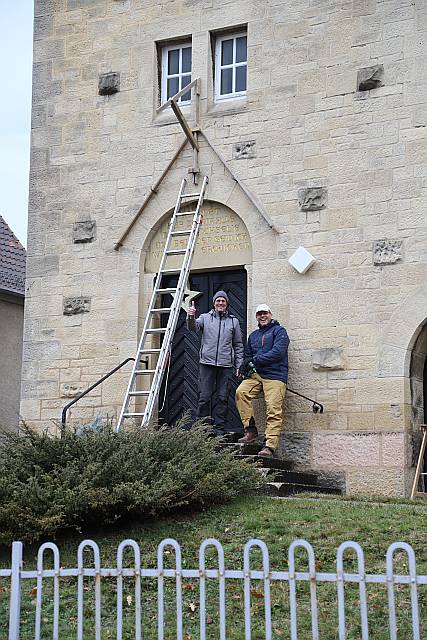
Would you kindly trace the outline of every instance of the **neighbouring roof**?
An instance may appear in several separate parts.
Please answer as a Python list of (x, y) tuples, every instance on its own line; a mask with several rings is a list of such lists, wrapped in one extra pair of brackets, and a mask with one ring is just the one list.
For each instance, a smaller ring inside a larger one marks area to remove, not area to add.
[(25, 247), (23, 247), (1, 215), (0, 216), (0, 290), (6, 291), (23, 295), (25, 294), (26, 253)]

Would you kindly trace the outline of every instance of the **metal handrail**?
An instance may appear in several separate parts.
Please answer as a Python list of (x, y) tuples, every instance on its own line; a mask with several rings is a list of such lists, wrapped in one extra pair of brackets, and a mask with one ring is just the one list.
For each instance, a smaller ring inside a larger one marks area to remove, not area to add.
[(287, 388), (287, 392), (291, 393), (309, 401), (313, 404), (312, 409), (314, 413), (323, 413), (324, 409), (323, 405), (319, 402), (312, 399), (304, 395), (289, 388)]
[[(87, 395), (91, 391), (116, 372), (126, 364), (131, 361), (135, 361), (135, 357), (129, 357), (103, 376), (100, 379), (83, 391), (69, 402), (62, 410), (61, 419), (61, 435), (65, 431), (66, 425), (67, 413), (69, 409), (83, 397)], [(288, 388), (287, 391), (311, 402), (313, 406), (312, 407), (314, 413), (323, 413), (324, 409), (322, 404), (300, 393)], [(148, 365), (148, 360), (143, 362)]]
[(71, 406), (72, 406), (91, 391), (108, 378), (130, 361), (134, 361), (136, 359), (133, 357), (128, 357), (113, 369), (100, 378), (100, 379), (83, 391), (66, 405), (64, 407), (62, 410), (61, 419), (61, 435), (65, 431), (66, 423), (66, 419), (67, 413)]

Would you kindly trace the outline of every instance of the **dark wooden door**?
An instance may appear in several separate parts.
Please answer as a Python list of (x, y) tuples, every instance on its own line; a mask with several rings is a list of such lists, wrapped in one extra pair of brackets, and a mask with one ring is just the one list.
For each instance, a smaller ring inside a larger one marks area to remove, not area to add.
[[(198, 381), (200, 338), (195, 332), (188, 331), (186, 327), (186, 311), (181, 310), (173, 342), (171, 360), (168, 379), (164, 381), (160, 395), (159, 414), (160, 419), (170, 424), (174, 424), (186, 411), (190, 411), (194, 419), (196, 413), (198, 397)], [(212, 309), (212, 296), (219, 290), (224, 290), (230, 298), (230, 312), (239, 320), (244, 340), (246, 339), (247, 277), (245, 269), (202, 273), (190, 274), (188, 289), (202, 293), (196, 299), (197, 316)], [(229, 431), (242, 431), (242, 425), (234, 401), (235, 390), (238, 385), (238, 381), (233, 374), (230, 386), (228, 417), (229, 417), (228, 427)], [(163, 279), (162, 286), (167, 287), (176, 286), (177, 276), (168, 276)], [(168, 307), (171, 303), (171, 296), (164, 296), (160, 305)]]

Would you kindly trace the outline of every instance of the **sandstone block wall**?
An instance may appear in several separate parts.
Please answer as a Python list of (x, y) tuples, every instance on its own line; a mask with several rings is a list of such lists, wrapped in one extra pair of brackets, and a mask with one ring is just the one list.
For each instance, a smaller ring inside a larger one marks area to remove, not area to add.
[[(249, 327), (254, 327), (254, 306), (266, 299), (291, 334), (290, 385), (325, 404), (325, 414), (313, 416), (308, 405), (288, 395), (283, 450), (300, 464), (337, 475), (350, 492), (405, 494), (411, 481), (412, 434), (421, 415), (419, 394), (414, 402), (411, 363), (412, 348), (426, 329), (427, 81), (427, 4), (422, 0), (296, 0), (282, 1), (222, 0), (144, 2), (134, 0), (36, 0), (35, 15), (32, 144), (22, 414), (30, 424), (46, 426), (59, 418), (63, 404), (134, 351), (153, 276), (145, 261), (154, 248), (150, 244), (175, 199), (180, 180), (192, 163), (191, 151), (185, 149), (119, 252), (112, 248), (183, 138), (171, 113), (158, 114), (158, 47), (166, 40), (191, 36), (193, 52), (193, 76), (201, 79), (201, 128), (268, 212), (275, 228), (271, 229), (205, 142), (201, 144), (200, 167), (210, 177), (209, 198), (213, 206), (226, 206), (241, 218), (251, 242), (248, 270)], [(248, 89), (246, 99), (214, 103), (211, 40), (217, 31), (244, 25), (248, 33)], [(89, 421), (99, 414), (115, 418), (129, 371), (124, 371), (77, 404), (71, 413), (74, 421)], [(302, 244), (317, 260), (304, 276), (294, 272), (287, 259)], [(214, 251), (201, 267), (217, 268)], [(99, 95), (98, 90), (113, 83), (118, 92)], [(418, 350), (416, 358), (425, 358), (425, 349)]]

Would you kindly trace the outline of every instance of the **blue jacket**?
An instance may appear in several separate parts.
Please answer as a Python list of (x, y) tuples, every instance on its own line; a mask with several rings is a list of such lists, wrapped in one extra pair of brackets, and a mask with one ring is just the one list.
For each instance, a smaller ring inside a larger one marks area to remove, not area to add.
[(288, 376), (288, 354), (289, 338), (286, 329), (279, 324), (276, 320), (272, 320), (269, 324), (264, 327), (260, 327), (250, 334), (245, 349), (245, 358), (251, 358), (259, 375), (263, 378), (276, 380), (280, 380), (286, 383)]

